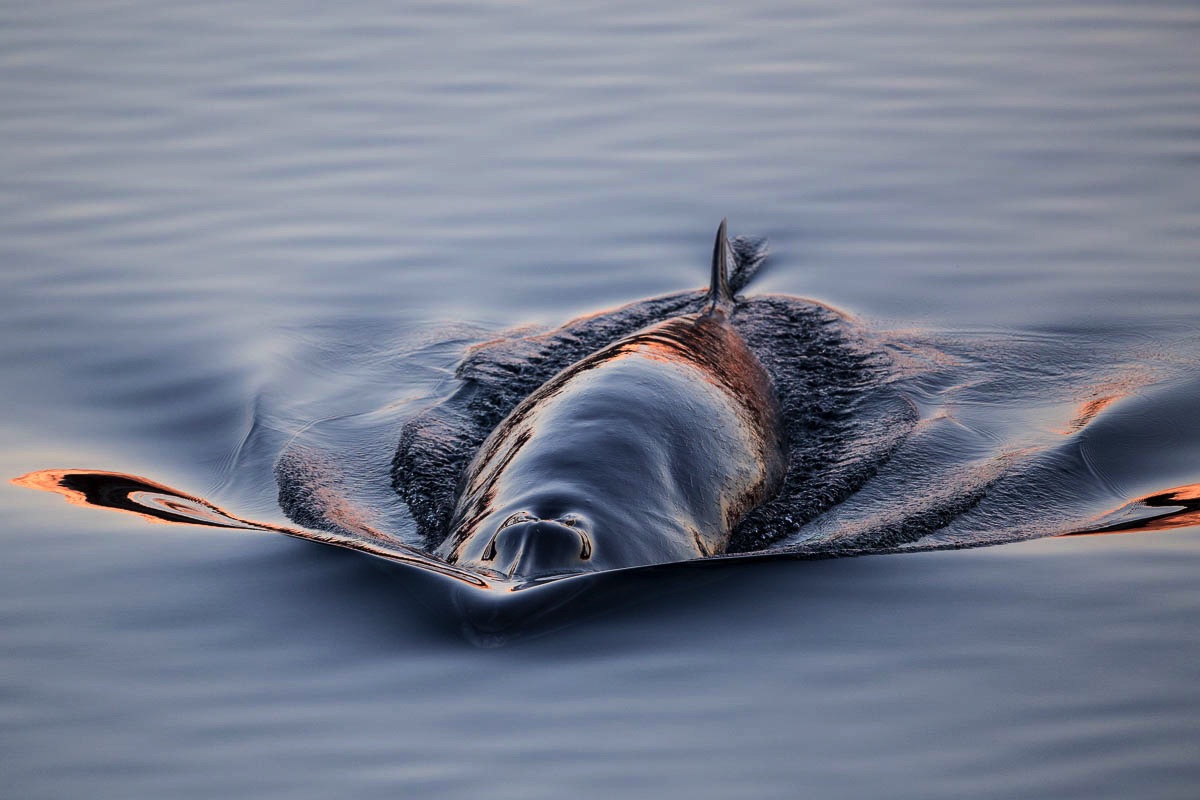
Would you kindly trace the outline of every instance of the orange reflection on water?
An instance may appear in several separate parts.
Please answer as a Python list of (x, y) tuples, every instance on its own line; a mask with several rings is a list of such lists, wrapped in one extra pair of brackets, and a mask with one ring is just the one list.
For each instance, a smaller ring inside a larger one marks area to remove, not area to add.
[(189, 524), (232, 529), (276, 532), (292, 537), (341, 547), (416, 566), (483, 588), (489, 586), (480, 576), (447, 564), (405, 544), (392, 535), (370, 528), (353, 515), (350, 520), (353, 532), (345, 534), (289, 527), (240, 518), (203, 499), (139, 476), (107, 471), (90, 470), (42, 470), (11, 479), (13, 485), (57, 493), (73, 505), (109, 509), (131, 514), (153, 523)]
[(288, 532), (285, 528), (239, 519), (204, 500), (156, 482), (137, 476), (107, 471), (67, 470), (42, 470), (11, 479), (13, 485), (61, 494), (69, 504), (86, 507), (101, 507), (132, 514), (152, 523), (183, 523), (235, 528), (260, 529)]
[(1200, 482), (1160, 492), (1137, 499), (1119, 509), (1114, 514), (1126, 509), (1147, 508), (1168, 508), (1173, 509), (1160, 514), (1120, 522), (1065, 534), (1063, 536), (1099, 535), (1140, 531), (1158, 531), (1200, 526)]
[(1124, 396), (1119, 394), (1099, 397), (1086, 401), (1080, 406), (1075, 415), (1065, 428), (1056, 432), (1065, 435), (1069, 435), (1080, 431), (1105, 409)]

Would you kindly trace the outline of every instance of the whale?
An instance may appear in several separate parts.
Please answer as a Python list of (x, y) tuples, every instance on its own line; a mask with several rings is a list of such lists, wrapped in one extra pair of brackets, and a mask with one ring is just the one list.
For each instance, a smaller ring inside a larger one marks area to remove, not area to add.
[(496, 578), (527, 580), (688, 560), (723, 554), (739, 521), (778, 492), (786, 471), (786, 443), (779, 402), (767, 371), (731, 322), (740, 304), (730, 287), (729, 266), (734, 257), (722, 220), (713, 245), (711, 277), (702, 310), (667, 318), (619, 339), (562, 369), (518, 404), (489, 434), (461, 477), (447, 536), (434, 553), (446, 562)]

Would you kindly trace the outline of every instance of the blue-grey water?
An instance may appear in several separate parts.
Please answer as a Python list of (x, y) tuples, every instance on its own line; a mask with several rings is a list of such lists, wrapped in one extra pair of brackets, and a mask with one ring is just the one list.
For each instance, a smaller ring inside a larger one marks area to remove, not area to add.
[(168, 3), (3, 3), (0, 16), (0, 475), (75, 468), (143, 475), (250, 519), (286, 526), (272, 471), (281, 452), (301, 442), (340, 475), (362, 520), (405, 536), (408, 519), (387, 478), (399, 425), (451, 390), (455, 365), (472, 344), (704, 283), (712, 231), (725, 215), (736, 232), (769, 237), (773, 260), (749, 292), (807, 296), (837, 309), (911, 370), (903, 389), (933, 434), (808, 530), (862, 530), (932, 498), (953, 498), (975, 484), (964, 463), (999, 459), (1015, 478), (991, 488), (932, 544), (977, 543), (1128, 523), (1151, 513), (1138, 499), (1170, 492), (1193, 512), (1122, 535), (1040, 538), (988, 547), (825, 561), (754, 562), (652, 575), (561, 614), (551, 627), (491, 649), (461, 632), (455, 608), (405, 570), (367, 556), (279, 536), (147, 521), (79, 506), (5, 482), (0, 530), (0, 793), (7, 797), (511, 797), (610, 796), (1194, 798), (1200, 790), (1200, 530), (1194, 510), (1200, 476), (1200, 9), (1194, 2), (594, 4)]

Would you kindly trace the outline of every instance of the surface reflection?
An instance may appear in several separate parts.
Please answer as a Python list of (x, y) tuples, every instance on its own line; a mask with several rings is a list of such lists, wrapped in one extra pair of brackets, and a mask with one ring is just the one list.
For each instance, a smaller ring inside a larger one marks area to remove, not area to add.
[[(1164, 531), (1200, 525), (1200, 483), (1179, 487), (1140, 498), (1125, 505), (1103, 518), (1128, 517), (1119, 521), (1063, 535), (1068, 536), (1099, 535), (1132, 532)], [(1160, 513), (1144, 516), (1142, 512), (1147, 509), (1170, 509)]]
[(360, 537), (254, 521), (236, 516), (203, 499), (139, 476), (107, 471), (67, 470), (44, 470), (26, 474), (11, 480), (14, 485), (61, 494), (72, 505), (104, 508), (132, 514), (154, 523), (194, 524), (221, 528), (281, 533), (288, 536), (333, 545), (416, 566), (481, 587), (489, 585), (480, 576), (451, 566), (405, 545), (384, 532), (360, 526)]
[[(501, 613), (494, 600), (554, 584), (559, 591), (569, 584), (574, 588), (556, 592), (557, 602), (547, 604), (548, 594), (505, 610), (505, 627), (528, 620), (587, 588), (604, 585), (594, 579), (609, 576), (623, 582), (642, 572), (655, 573), (692, 564), (825, 557), (833, 555), (861, 555), (870, 551), (844, 550), (839, 553), (808, 552), (791, 548), (705, 558), (647, 568), (612, 570), (597, 575), (508, 580), (502, 576), (461, 569), (404, 544), (384, 532), (364, 527), (359, 537), (251, 520), (235, 515), (206, 500), (143, 477), (118, 472), (77, 470), (39, 470), (10, 480), (13, 485), (56, 493), (73, 505), (107, 509), (132, 514), (153, 523), (200, 525), (217, 528), (280, 533), (295, 538), (350, 549), (453, 579), (455, 583), (486, 590), (491, 599), (461, 595), (454, 602), (476, 624), (479, 615)], [(1094, 526), (1058, 535), (1069, 537), (1172, 530), (1200, 526), (1200, 482), (1152, 494), (1132, 501), (1104, 516)], [(1163, 512), (1146, 515), (1145, 511), (1159, 509)], [(539, 609), (529, 603), (547, 605)]]
[(1080, 405), (1075, 415), (1064, 430), (1058, 431), (1063, 435), (1070, 435), (1078, 432), (1084, 428), (1104, 410), (1123, 397), (1123, 395), (1111, 395), (1092, 399), (1085, 402)]

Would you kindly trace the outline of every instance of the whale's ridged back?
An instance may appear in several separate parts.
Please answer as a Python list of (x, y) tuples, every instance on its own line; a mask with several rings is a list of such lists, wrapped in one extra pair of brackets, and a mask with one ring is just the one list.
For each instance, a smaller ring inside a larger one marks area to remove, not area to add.
[[(729, 551), (756, 551), (788, 535), (846, 497), (871, 476), (913, 425), (914, 413), (889, 386), (890, 359), (860, 340), (853, 327), (826, 307), (793, 297), (761, 296), (738, 303), (729, 319), (770, 376), (782, 408), (782, 425), (787, 443), (787, 464), (782, 487), (776, 497), (750, 513), (735, 529)], [(460, 478), (487, 436), (522, 400), (568, 365), (649, 324), (704, 309), (705, 295), (697, 291), (647, 300), (614, 311), (577, 320), (548, 333), (495, 340), (468, 353), (458, 371), (460, 385), (454, 394), (404, 424), (393, 465), (393, 485), (408, 505), (428, 546), (435, 547), (447, 536)]]
[[(755, 551), (787, 535), (849, 495), (869, 477), (913, 426), (914, 412), (887, 384), (891, 360), (862, 341), (849, 324), (827, 307), (794, 297), (768, 296), (735, 301), (724, 309), (728, 319), (768, 374), (782, 410), (780, 428), (786, 444), (786, 467), (780, 493), (738, 523), (729, 546), (732, 551)], [(699, 313), (713, 306), (711, 286), (708, 292), (683, 292), (634, 303), (610, 312), (586, 316), (549, 332), (500, 338), (469, 349), (455, 375), (461, 383), (452, 395), (404, 424), (392, 468), (393, 485), (407, 504), (428, 547), (435, 547), (446, 538), (463, 474), (487, 437), (522, 401), (566, 367), (639, 330), (675, 317)], [(763, 263), (767, 252), (762, 241), (738, 237), (719, 248), (720, 234), (713, 255), (725, 254), (728, 292), (731, 297), (744, 288)], [(687, 352), (702, 352), (702, 348), (684, 347)]]
[[(558, 373), (522, 402), (488, 437), (463, 476), (449, 539), (438, 549), (453, 561), (462, 547), (478, 552), (477, 536), (490, 536), (499, 518), (540, 505), (559, 505), (566, 500), (560, 489), (549, 500), (546, 487), (561, 481), (572, 485), (573, 503), (605, 507), (620, 536), (643, 538), (683, 536), (683, 542), (664, 542), (658, 551), (687, 557), (725, 552), (732, 527), (751, 509), (775, 494), (781, 484), (785, 463), (779, 406), (764, 368), (719, 310), (668, 319), (605, 347)], [(645, 548), (614, 542), (611, 524), (603, 551), (611, 554), (609, 567), (633, 565), (611, 559), (645, 557)]]

